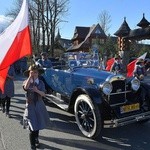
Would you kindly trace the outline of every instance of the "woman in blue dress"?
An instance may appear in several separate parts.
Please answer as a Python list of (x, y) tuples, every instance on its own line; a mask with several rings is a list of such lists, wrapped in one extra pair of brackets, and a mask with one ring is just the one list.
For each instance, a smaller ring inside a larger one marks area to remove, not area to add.
[(9, 111), (10, 111), (11, 98), (14, 96), (14, 78), (15, 74), (14, 65), (11, 65), (8, 71), (4, 87), (4, 92), (5, 93), (1, 94), (2, 108), (2, 112), (7, 114), (5, 115), (9, 117), (10, 117)]
[(28, 70), (24, 72), (24, 75), (28, 77), (24, 82), (23, 84), (23, 88), (26, 92), (26, 105), (25, 114), (24, 114), (26, 117), (28, 122), (29, 128), (30, 131), (29, 136), (31, 147), (32, 150), (35, 150), (39, 145), (38, 136), (39, 138), (39, 130), (45, 129), (48, 124), (49, 126), (49, 116), (42, 98), (43, 97), (45, 96), (45, 86), (42, 80), (39, 79), (39, 73), (40, 75), (43, 71), (44, 70), (37, 68), (39, 67), (35, 65), (31, 65)]

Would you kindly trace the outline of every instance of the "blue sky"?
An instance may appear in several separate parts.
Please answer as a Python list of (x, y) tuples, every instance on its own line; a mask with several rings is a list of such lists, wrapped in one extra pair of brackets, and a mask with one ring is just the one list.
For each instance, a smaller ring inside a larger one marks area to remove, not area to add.
[[(126, 16), (126, 20), (130, 28), (133, 29), (137, 28), (137, 23), (139, 23), (143, 16), (143, 13), (145, 13), (145, 17), (150, 23), (150, 9), (149, 4), (150, 6), (150, 1), (148, 0), (70, 0), (70, 2), (68, 14), (63, 20), (65, 20), (66, 21), (61, 23), (60, 32), (62, 38), (66, 38), (71, 39), (73, 36), (75, 26), (91, 26), (98, 23), (98, 16), (104, 9), (108, 12), (111, 17), (111, 29), (110, 27), (109, 32), (112, 36), (118, 30), (124, 19)], [(0, 0), (0, 17), (1, 19), (1, 15), (5, 15), (5, 12), (12, 7), (13, 7), (13, 1), (16, 1), (14, 0)]]

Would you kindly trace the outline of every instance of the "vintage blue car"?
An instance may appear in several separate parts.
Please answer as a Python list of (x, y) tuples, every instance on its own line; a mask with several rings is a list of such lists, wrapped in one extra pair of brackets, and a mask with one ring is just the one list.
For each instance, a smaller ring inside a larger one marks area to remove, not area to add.
[[(52, 67), (54, 68), (45, 69), (45, 72), (42, 77), (46, 85), (47, 89), (47, 94), (46, 98), (54, 103), (64, 110), (74, 114), (78, 126), (82, 133), (87, 137), (91, 138), (95, 138), (100, 135), (101, 131), (103, 127), (110, 128), (121, 126), (132, 123), (137, 122), (141, 122), (149, 120), (150, 116), (150, 109), (148, 104), (148, 110), (144, 110), (142, 106), (143, 102), (141, 96), (142, 92), (139, 80), (135, 78), (127, 79), (121, 74), (115, 75), (109, 72), (104, 71), (100, 69), (98, 64), (97, 59), (94, 59), (87, 55), (80, 59), (77, 54), (73, 55), (68, 54), (63, 64), (63, 65)], [(150, 98), (146, 95), (147, 102)]]

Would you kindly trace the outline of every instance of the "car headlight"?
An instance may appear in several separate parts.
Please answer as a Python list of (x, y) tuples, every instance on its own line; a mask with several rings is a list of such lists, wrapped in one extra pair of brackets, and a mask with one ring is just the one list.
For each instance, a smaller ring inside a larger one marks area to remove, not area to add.
[(104, 82), (101, 86), (101, 88), (104, 94), (109, 95), (110, 95), (110, 94), (112, 91), (112, 84), (108, 82)]
[(140, 81), (136, 78), (134, 78), (131, 82), (131, 88), (135, 91), (137, 91), (140, 87)]

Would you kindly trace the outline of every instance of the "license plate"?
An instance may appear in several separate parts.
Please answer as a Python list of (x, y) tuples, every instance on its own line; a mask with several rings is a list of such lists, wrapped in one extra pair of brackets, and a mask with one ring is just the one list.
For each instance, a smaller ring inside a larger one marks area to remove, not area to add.
[(127, 105), (120, 107), (120, 111), (121, 113), (125, 113), (138, 110), (140, 109), (140, 107), (139, 103), (134, 103), (136, 104)]

